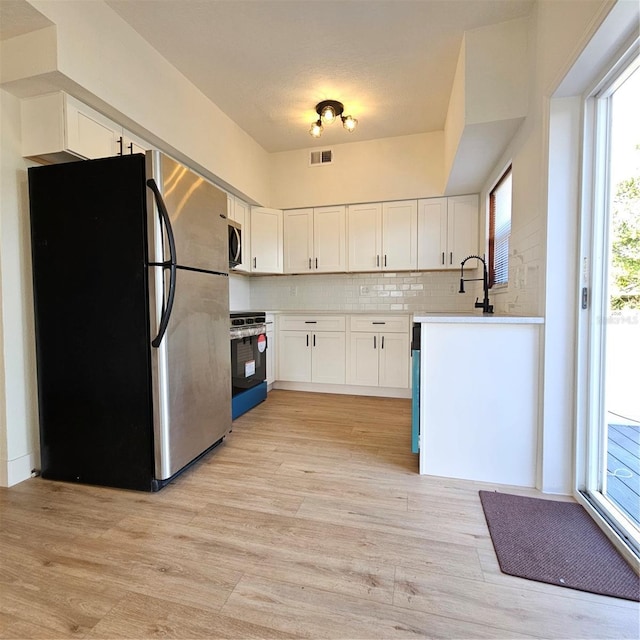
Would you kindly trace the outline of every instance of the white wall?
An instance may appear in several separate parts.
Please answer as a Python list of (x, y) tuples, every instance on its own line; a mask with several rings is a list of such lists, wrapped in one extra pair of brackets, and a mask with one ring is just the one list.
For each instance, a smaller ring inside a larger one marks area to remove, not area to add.
[(529, 18), (522, 18), (472, 30), (465, 33), (465, 123), (470, 124), (513, 119), (527, 114), (528, 98), (527, 76), (522, 71), (527, 68), (528, 60), (527, 42), (528, 38)]
[(333, 164), (309, 167), (309, 149), (275, 153), (270, 156), (270, 174), (273, 187), (273, 206), (277, 208), (298, 208), (312, 206), (422, 198), (442, 195), (443, 181), (443, 156), (444, 134), (440, 131), (435, 132), (330, 146), (334, 152)]
[(0, 338), (0, 485), (8, 486), (27, 478), (39, 461), (35, 372), (35, 356), (27, 186), (26, 163), (20, 154), (20, 113), (19, 100), (0, 89), (0, 192), (2, 196), (0, 211)]

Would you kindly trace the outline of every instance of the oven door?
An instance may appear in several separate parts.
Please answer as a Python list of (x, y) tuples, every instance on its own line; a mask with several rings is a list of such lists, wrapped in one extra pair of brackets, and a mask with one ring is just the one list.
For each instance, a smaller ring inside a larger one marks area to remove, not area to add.
[(267, 340), (265, 327), (256, 327), (249, 330), (241, 330), (231, 337), (232, 390), (234, 396), (241, 392), (256, 386), (265, 381), (266, 375)]

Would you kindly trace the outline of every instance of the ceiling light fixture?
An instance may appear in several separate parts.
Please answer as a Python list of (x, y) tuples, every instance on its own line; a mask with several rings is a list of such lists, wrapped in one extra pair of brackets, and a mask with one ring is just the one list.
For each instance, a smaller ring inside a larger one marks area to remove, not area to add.
[(321, 135), (325, 124), (328, 125), (333, 123), (336, 119), (340, 118), (345, 129), (349, 132), (353, 132), (357, 125), (358, 121), (350, 115), (346, 116), (342, 115), (344, 111), (344, 105), (340, 102), (332, 100), (326, 100), (316, 104), (316, 111), (318, 115), (318, 119), (312, 123), (309, 134), (318, 139)]

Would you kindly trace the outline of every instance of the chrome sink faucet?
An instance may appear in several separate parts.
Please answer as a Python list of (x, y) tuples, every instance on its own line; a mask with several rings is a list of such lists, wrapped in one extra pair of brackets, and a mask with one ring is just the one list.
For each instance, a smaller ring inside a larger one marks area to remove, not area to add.
[[(483, 284), (484, 298), (482, 302), (479, 302), (477, 297), (474, 306), (476, 308), (482, 308), (484, 314), (493, 314), (493, 305), (489, 304), (488, 285), (488, 276), (486, 263), (484, 258), (477, 255), (470, 255), (461, 262), (461, 272), (459, 293), (465, 293), (464, 283), (470, 281), (477, 281), (482, 280)], [(471, 259), (476, 259), (482, 262), (483, 268), (483, 277), (481, 278), (464, 279), (464, 264)]]

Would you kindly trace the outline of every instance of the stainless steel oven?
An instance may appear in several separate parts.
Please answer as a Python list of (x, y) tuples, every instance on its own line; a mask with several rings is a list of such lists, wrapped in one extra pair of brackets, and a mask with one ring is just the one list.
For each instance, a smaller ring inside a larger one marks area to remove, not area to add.
[(253, 313), (239, 312), (231, 314), (230, 333), (232, 381), (232, 415), (234, 419), (255, 406), (266, 398), (266, 363), (268, 346), (266, 332), (266, 316), (264, 312)]

